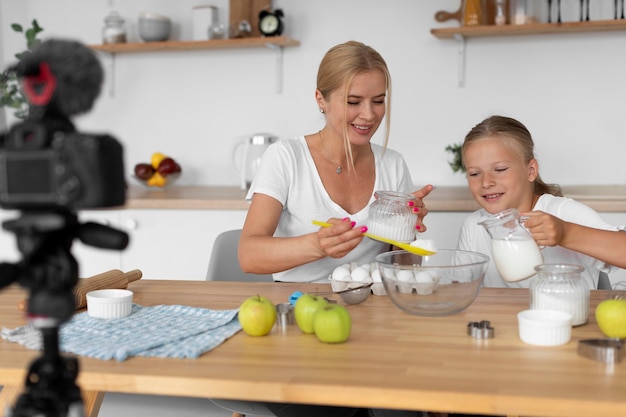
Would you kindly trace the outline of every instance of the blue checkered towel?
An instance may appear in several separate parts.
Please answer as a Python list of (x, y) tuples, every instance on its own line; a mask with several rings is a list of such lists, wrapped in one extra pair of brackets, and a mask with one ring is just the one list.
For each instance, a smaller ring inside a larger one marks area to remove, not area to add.
[[(178, 305), (162, 305), (147, 307), (133, 304), (131, 315), (124, 318), (107, 320), (90, 317), (87, 312), (77, 314), (68, 322), (62, 325), (60, 331), (60, 347), (62, 351), (104, 360), (113, 359), (120, 361), (132, 356), (162, 357), (171, 358), (196, 358), (219, 345), (242, 329), (236, 316), (239, 309), (229, 310), (214, 310)], [(11, 330), (3, 327), (1, 335), (3, 339), (19, 343), (31, 349), (41, 349), (42, 344), (39, 331), (28, 325)]]

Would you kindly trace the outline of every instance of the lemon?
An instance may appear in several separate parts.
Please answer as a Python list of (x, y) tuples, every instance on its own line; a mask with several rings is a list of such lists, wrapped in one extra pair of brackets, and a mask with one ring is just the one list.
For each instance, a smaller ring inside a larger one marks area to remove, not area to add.
[(154, 169), (158, 169), (159, 165), (167, 156), (162, 153), (158, 152), (156, 152), (152, 154), (151, 159), (151, 164)]
[(149, 179), (146, 181), (147, 185), (152, 186), (162, 187), (165, 186), (167, 181), (166, 178), (157, 172)]

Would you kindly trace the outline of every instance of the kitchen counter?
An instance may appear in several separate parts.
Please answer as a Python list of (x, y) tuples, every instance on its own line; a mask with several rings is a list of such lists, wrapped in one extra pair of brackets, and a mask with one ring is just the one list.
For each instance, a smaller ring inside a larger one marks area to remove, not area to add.
[[(215, 210), (247, 210), (248, 204), (245, 200), (245, 191), (233, 186), (173, 186), (163, 189), (150, 189), (140, 186), (130, 186), (126, 208), (133, 209), (192, 209)], [(626, 212), (626, 185), (588, 185), (584, 186), (562, 186), (564, 195), (575, 199), (591, 207), (599, 212)], [(444, 186), (435, 188), (426, 201), (430, 212), (470, 212), (477, 209), (478, 205), (473, 199), (467, 187), (463, 186)]]

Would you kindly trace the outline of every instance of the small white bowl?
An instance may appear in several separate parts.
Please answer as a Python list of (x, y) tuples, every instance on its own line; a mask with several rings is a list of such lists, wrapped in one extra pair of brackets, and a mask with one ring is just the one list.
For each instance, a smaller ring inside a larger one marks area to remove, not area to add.
[(553, 310), (544, 310), (532, 309), (518, 312), (519, 336), (522, 341), (528, 344), (543, 346), (555, 346), (565, 344), (569, 342), (571, 337), (572, 315), (565, 312)]
[(130, 315), (132, 307), (133, 293), (132, 291), (121, 289), (105, 289), (88, 292), (86, 295), (88, 313), (91, 317), (109, 319), (122, 318)]

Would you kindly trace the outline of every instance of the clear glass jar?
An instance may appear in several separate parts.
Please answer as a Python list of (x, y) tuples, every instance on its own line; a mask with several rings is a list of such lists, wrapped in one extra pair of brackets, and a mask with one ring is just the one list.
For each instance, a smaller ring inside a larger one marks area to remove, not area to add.
[(208, 38), (211, 40), (220, 39), (224, 39), (226, 36), (226, 26), (222, 23), (220, 23), (218, 9), (216, 8), (212, 16), (212, 22), (208, 29)]
[(409, 201), (415, 201), (415, 197), (410, 194), (392, 191), (375, 191), (376, 200), (369, 206), (368, 225), (368, 231), (372, 234), (395, 240), (400, 242), (409, 243), (415, 240), (417, 216), (409, 205)]
[(104, 26), (102, 30), (102, 39), (104, 44), (109, 44), (126, 43), (126, 29), (124, 25), (125, 21), (117, 11), (112, 11), (104, 18)]
[(530, 309), (542, 309), (557, 310), (567, 312), (572, 315), (572, 325), (575, 326), (584, 324), (588, 321), (589, 311), (590, 289), (588, 283), (581, 278), (581, 273), (584, 269), (582, 265), (568, 264), (543, 264), (535, 267), (538, 274), (537, 278), (530, 284)]

